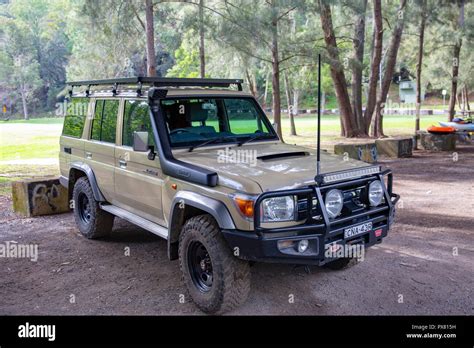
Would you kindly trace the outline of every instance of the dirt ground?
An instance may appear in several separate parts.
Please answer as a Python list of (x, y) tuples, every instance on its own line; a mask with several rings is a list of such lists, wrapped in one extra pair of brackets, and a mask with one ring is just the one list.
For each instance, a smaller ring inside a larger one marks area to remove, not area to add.
[[(454, 153), (436, 153), (416, 152), (413, 158), (384, 161), (394, 171), (396, 192), (403, 196), (398, 208), (396, 223), (383, 243), (370, 249), (363, 261), (344, 271), (332, 271), (310, 266), (308, 274), (304, 267), (295, 267), (291, 265), (257, 264), (252, 267), (252, 290), (247, 302), (231, 314), (240, 315), (267, 314), (304, 315), (378, 315), (431, 314), (435, 315), (474, 314), (474, 217), (474, 146), (462, 146)], [(76, 314), (114, 315), (201, 314), (189, 299), (180, 301), (185, 293), (177, 261), (168, 262), (165, 241), (124, 221), (117, 220), (111, 238), (99, 241), (86, 240), (76, 231), (72, 213), (53, 216), (27, 219), (16, 216), (11, 209), (11, 200), (0, 195), (0, 243), (15, 241), (23, 244), (38, 243), (39, 257), (37, 263), (26, 259), (0, 258), (0, 315), (57, 315)], [(125, 255), (129, 247), (130, 255)]]

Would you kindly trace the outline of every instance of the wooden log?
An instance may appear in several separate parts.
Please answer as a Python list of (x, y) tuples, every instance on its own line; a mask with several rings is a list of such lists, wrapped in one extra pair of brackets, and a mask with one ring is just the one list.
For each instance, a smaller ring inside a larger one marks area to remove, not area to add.
[(377, 149), (375, 143), (339, 143), (334, 146), (334, 153), (340, 155), (346, 155), (350, 158), (364, 161), (369, 163), (373, 163), (377, 161), (378, 155)]
[(389, 138), (377, 139), (375, 142), (377, 149), (378, 154), (387, 156), (393, 158), (412, 157), (413, 142), (413, 138), (408, 137), (406, 138)]
[(57, 178), (52, 179), (38, 180), (29, 180), (17, 181), (12, 183), (12, 191), (13, 207), (14, 211), (26, 217), (56, 214), (66, 212), (70, 210), (67, 189), (62, 186)]

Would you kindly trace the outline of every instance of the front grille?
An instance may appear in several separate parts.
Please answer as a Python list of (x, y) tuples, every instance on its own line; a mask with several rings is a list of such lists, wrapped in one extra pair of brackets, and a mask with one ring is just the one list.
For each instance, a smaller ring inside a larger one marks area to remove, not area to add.
[[(370, 206), (367, 200), (367, 194), (369, 182), (367, 184), (355, 186), (355, 187), (346, 188), (342, 190), (344, 199), (344, 205), (340, 215), (333, 221), (336, 221), (341, 218), (349, 217), (356, 214), (369, 210)], [(308, 219), (308, 199), (305, 195), (304, 197), (298, 197), (297, 205), (298, 211), (298, 220)], [(322, 216), (321, 207), (315, 195), (311, 195), (312, 202), (311, 217), (315, 220), (316, 223), (323, 219)], [(322, 195), (324, 200), (325, 193), (323, 191)], [(384, 198), (382, 205), (386, 203)], [(363, 218), (362, 221), (367, 218)]]
[[(373, 223), (374, 227), (387, 222), (394, 204), (398, 201), (399, 196), (392, 193), (392, 174), (390, 170), (386, 170), (379, 174), (343, 182), (324, 185), (309, 186), (301, 188), (262, 193), (256, 200), (254, 208), (255, 213), (253, 218), (255, 229), (258, 235), (262, 235), (267, 232), (278, 233), (314, 233), (316, 227), (320, 231), (324, 230), (327, 238), (333, 238), (332, 232), (339, 233), (344, 227), (370, 219)], [(297, 214), (298, 220), (302, 222), (295, 226), (270, 228), (261, 226), (260, 206), (265, 199), (284, 196), (297, 196)], [(332, 189), (338, 189), (343, 192), (344, 202), (343, 208), (341, 213), (336, 219), (330, 219), (321, 203), (324, 199), (327, 192)], [(370, 183), (375, 180), (381, 180), (385, 183), (384, 188), (384, 198), (381, 205), (374, 207), (368, 203), (368, 188)], [(391, 197), (395, 197), (392, 201)]]

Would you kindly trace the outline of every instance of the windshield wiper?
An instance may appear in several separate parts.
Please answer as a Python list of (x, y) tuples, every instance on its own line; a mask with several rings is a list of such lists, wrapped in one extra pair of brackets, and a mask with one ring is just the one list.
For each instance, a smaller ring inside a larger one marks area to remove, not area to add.
[(255, 136), (249, 138), (249, 139), (242, 141), (238, 143), (238, 146), (242, 146), (242, 145), (246, 144), (255, 140), (262, 139), (266, 138), (273, 137), (271, 134), (267, 134), (263, 133), (265, 134), (259, 134)]
[(205, 141), (205, 142), (194, 145), (189, 148), (188, 152), (192, 152), (194, 149), (205, 146), (206, 145), (215, 143), (220, 141), (222, 142), (225, 140), (229, 139), (233, 139), (235, 138), (223, 137), (217, 137), (219, 138), (215, 138)]

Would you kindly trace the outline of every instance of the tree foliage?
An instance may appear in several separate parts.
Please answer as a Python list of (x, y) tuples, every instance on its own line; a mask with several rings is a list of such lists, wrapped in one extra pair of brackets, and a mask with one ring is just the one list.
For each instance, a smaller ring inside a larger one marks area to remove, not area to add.
[[(244, 78), (246, 87), (264, 107), (273, 109), (274, 122), (281, 123), (280, 110), (291, 110), (291, 118), (297, 117), (298, 109), (314, 108), (316, 104), (316, 64), (318, 53), (323, 55), (323, 107), (340, 109), (344, 136), (368, 136), (373, 114), (378, 119), (380, 132), (374, 131), (376, 136), (382, 135), (381, 116), (384, 102), (398, 99), (389, 87), (396, 82), (402, 66), (414, 75), (421, 60), (420, 89), (438, 96), (443, 88), (465, 103), (474, 83), (471, 77), (474, 68), (472, 44), (474, 35), (473, 3), (465, 0), (442, 1), (430, 0), (406, 0), (407, 11), (403, 11), (403, 28), (397, 33), (400, 39), (398, 50), (391, 49), (395, 33), (400, 26), (400, 1), (356, 0), (271, 0), (267, 1), (241, 0), (205, 0), (171, 1), (157, 0), (149, 3), (153, 5), (155, 65), (157, 76), (196, 77), (202, 76)], [(44, 110), (51, 110), (64, 94), (66, 80), (147, 75), (146, 0), (8, 0), (0, 4), (0, 99), (25, 115)], [(425, 15), (423, 59), (419, 60), (420, 20)], [(457, 74), (453, 68), (457, 46), (459, 50)], [(374, 24), (383, 29), (374, 33)]]

